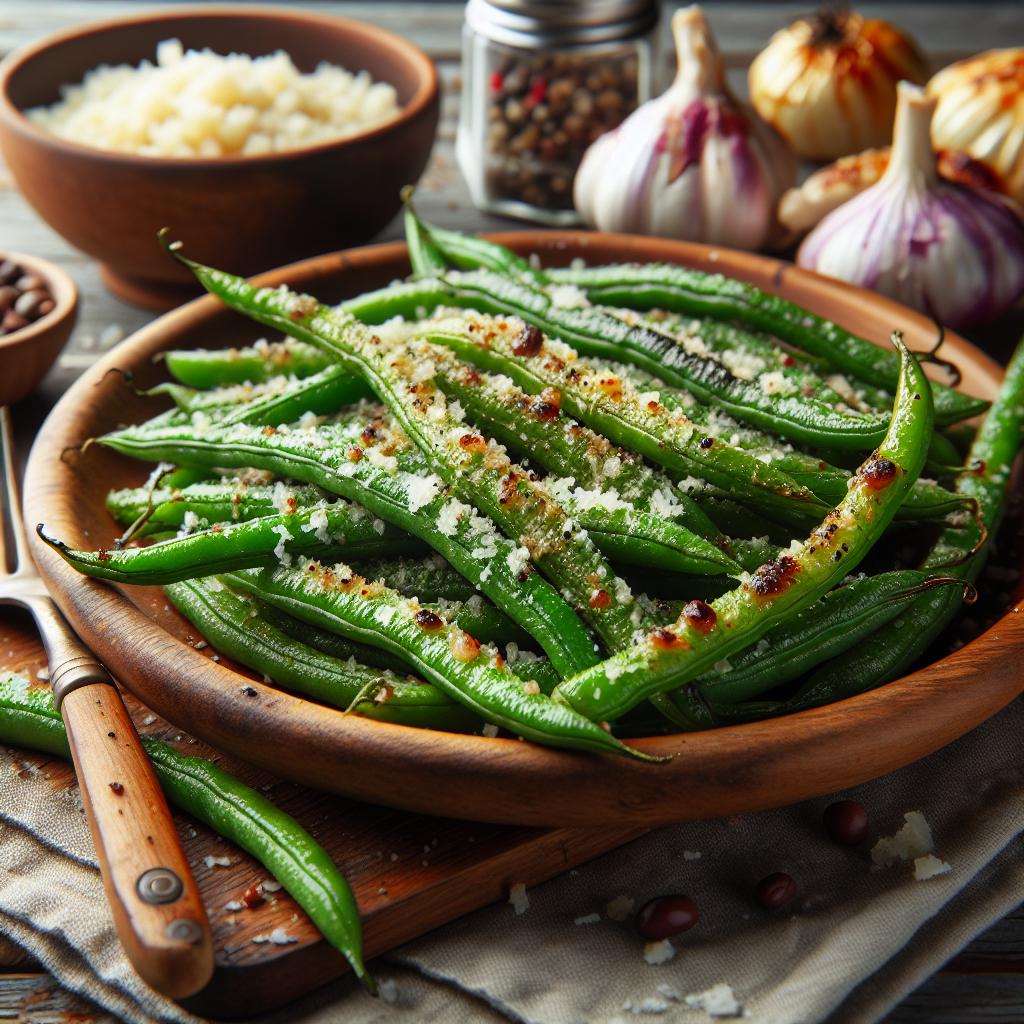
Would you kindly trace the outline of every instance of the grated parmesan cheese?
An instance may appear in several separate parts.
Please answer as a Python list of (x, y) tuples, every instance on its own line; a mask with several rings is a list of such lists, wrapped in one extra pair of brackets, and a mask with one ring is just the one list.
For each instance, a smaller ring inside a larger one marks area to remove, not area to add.
[(508, 902), (512, 905), (517, 916), (525, 914), (531, 904), (524, 883), (516, 883), (509, 889), (509, 898)]
[(444, 485), (441, 479), (434, 472), (426, 475), (410, 475), (406, 481), (406, 488), (408, 499), (408, 507), (412, 513), (432, 502)]
[(611, 921), (621, 922), (625, 921), (629, 918), (633, 911), (635, 903), (634, 899), (623, 895), (620, 895), (607, 903), (606, 908), (606, 914)]
[(519, 576), (527, 570), (530, 564), (530, 554), (528, 549), (524, 546), (520, 546), (507, 554), (506, 562), (511, 573), (515, 576)]
[(664, 939), (659, 941), (647, 943), (644, 948), (644, 958), (645, 962), (651, 965), (661, 965), (670, 961), (674, 958), (676, 951), (670, 940)]
[(912, 811), (904, 814), (905, 825), (893, 836), (880, 838), (871, 850), (871, 859), (875, 865), (887, 866), (900, 861), (909, 861), (931, 853), (934, 848), (933, 836), (930, 827), (920, 811)]
[(951, 865), (932, 854), (925, 854), (914, 859), (914, 879), (920, 881), (924, 881), (948, 873), (953, 869)]
[(703, 992), (686, 995), (684, 1001), (687, 1006), (704, 1010), (709, 1016), (717, 1018), (729, 1018), (743, 1016), (743, 1008), (729, 985), (724, 983), (720, 983)]

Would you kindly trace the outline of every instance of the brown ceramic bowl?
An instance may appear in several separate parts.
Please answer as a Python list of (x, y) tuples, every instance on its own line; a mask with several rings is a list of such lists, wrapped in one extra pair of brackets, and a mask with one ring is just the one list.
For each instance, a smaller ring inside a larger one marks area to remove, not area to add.
[(54, 310), (11, 334), (0, 336), (0, 405), (11, 405), (30, 394), (46, 374), (67, 342), (77, 318), (78, 296), (76, 286), (67, 273), (48, 261), (20, 253), (0, 252), (0, 261), (10, 259), (29, 272), (44, 280), (55, 303)]
[[(147, 706), (208, 743), (296, 781), (361, 799), (430, 814), (523, 825), (604, 827), (649, 826), (763, 809), (833, 792), (875, 778), (924, 756), (973, 728), (1023, 691), (1024, 616), (1015, 605), (988, 631), (959, 650), (877, 690), (783, 718), (630, 742), (650, 753), (672, 757), (661, 765), (558, 751), (511, 739), (451, 734), (372, 721), (299, 699), (193, 647), (196, 631), (171, 609), (159, 588), (115, 588), (82, 577), (33, 535), (33, 553), (56, 601), (94, 652)], [(128, 390), (113, 368), (133, 371), (140, 385), (155, 383), (166, 371), (153, 357), (170, 348), (245, 345), (266, 331), (207, 296), (152, 322), (82, 375), (52, 412), (33, 448), (26, 480), (26, 515), (76, 547), (109, 547), (119, 532), (103, 505), (107, 487), (138, 486), (152, 468), (93, 445), (78, 461), (60, 455), (93, 435), (152, 416), (160, 407)], [(579, 256), (594, 264), (622, 260), (670, 262), (749, 280), (881, 344), (898, 328), (913, 350), (926, 350), (935, 343), (933, 321), (880, 296), (763, 256), (650, 238), (595, 233), (534, 231), (495, 236), (521, 254), (537, 253), (548, 265), (562, 265)], [(395, 243), (312, 259), (261, 276), (260, 286), (289, 285), (334, 303), (409, 273), (405, 245)], [(997, 364), (950, 331), (942, 350), (963, 372), (963, 390), (986, 399), (996, 394), (1002, 374)]]
[[(19, 188), (38, 213), (73, 245), (102, 261), (105, 281), (118, 296), (154, 308), (167, 308), (196, 291), (188, 273), (162, 251), (154, 236), (166, 224), (197, 259), (247, 275), (294, 259), (369, 240), (399, 210), (401, 186), (417, 181), (429, 157), (438, 119), (439, 93), (436, 70), (424, 52), (394, 34), (366, 24), (317, 13), (280, 8), (208, 6), (134, 15), (71, 28), (15, 52), (0, 64), (0, 148)], [(190, 47), (258, 56), (284, 49), (303, 72), (324, 61), (368, 73), (395, 86), (401, 110), (391, 122), (352, 138), (264, 156), (191, 159), (136, 156), (92, 148), (58, 138), (27, 120), (22, 111), (59, 100), (61, 84), (76, 83), (100, 63), (134, 65), (154, 55), (158, 42), (174, 36)]]

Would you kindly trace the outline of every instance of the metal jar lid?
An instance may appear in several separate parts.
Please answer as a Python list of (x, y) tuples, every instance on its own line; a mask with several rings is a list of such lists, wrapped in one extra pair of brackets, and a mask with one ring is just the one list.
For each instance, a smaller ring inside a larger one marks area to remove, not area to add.
[(659, 0), (469, 0), (466, 10), (466, 23), (475, 33), (495, 42), (522, 48), (557, 48), (586, 45), (633, 38), (645, 34), (656, 25), (659, 14)]

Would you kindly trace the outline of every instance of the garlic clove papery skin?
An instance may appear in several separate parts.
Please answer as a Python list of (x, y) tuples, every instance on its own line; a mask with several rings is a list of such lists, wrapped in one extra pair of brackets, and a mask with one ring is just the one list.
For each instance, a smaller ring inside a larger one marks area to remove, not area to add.
[(777, 135), (731, 95), (726, 87), (722, 62), (707, 24), (698, 6), (677, 11), (672, 23), (679, 63), (676, 79), (667, 92), (637, 109), (615, 130), (601, 137), (589, 148), (576, 175), (574, 193), (577, 210), (586, 222), (605, 231), (623, 231), (750, 249), (762, 248), (776, 232), (775, 207), (780, 194), (796, 180), (795, 160)]
[[(889, 164), (890, 150), (889, 146), (879, 149), (871, 149), (855, 155), (842, 158), (814, 172), (797, 187), (787, 191), (780, 200), (778, 214), (780, 224), (796, 238), (808, 232), (829, 213), (877, 182), (882, 176)], [(939, 174), (944, 179), (966, 185), (976, 190), (1000, 191), (1000, 184), (986, 166), (962, 153), (942, 150), (937, 152)]]
[(814, 18), (802, 18), (776, 33), (750, 66), (748, 77), (750, 99), (761, 117), (779, 131), (797, 155), (813, 161), (828, 161), (887, 143), (890, 138), (895, 108), (897, 83), (903, 79), (922, 84), (929, 78), (928, 63), (911, 37), (885, 21), (865, 18), (856, 13), (831, 13), (824, 11)]
[(801, 185), (786, 192), (779, 203), (778, 216), (782, 226), (795, 234), (803, 234), (815, 226), (823, 217), (878, 181), (889, 163), (889, 150), (887, 146), (883, 149), (870, 149), (852, 156), (843, 157), (810, 175)]
[(932, 124), (932, 137), (936, 147), (961, 151), (985, 164), (995, 175), (1002, 190), (1024, 206), (1024, 48), (990, 50), (977, 56), (948, 66), (936, 74), (928, 84), (928, 93), (938, 101)]
[(1024, 220), (1010, 199), (945, 181), (939, 176), (930, 139), (929, 124), (934, 104), (920, 88), (901, 82), (893, 146), (889, 165), (879, 181), (825, 217), (801, 245), (797, 261), (800, 266), (881, 292), (936, 319), (940, 323), (958, 329), (984, 323), (1003, 313), (1024, 291)]

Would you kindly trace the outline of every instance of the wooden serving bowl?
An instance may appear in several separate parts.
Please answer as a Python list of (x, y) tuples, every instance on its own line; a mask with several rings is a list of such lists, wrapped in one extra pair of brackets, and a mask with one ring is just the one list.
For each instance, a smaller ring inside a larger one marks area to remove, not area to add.
[(78, 292), (73, 280), (64, 270), (46, 260), (25, 254), (0, 252), (0, 260), (10, 259), (29, 272), (44, 280), (55, 304), (53, 310), (19, 330), (0, 337), (0, 405), (10, 405), (29, 395), (41, 381), (53, 364), (68, 340), (77, 318), (78, 304)]
[[(167, 259), (154, 240), (160, 227), (169, 226), (197, 258), (239, 273), (252, 274), (294, 259), (370, 240), (400, 208), (399, 190), (419, 178), (430, 154), (439, 113), (439, 88), (435, 66), (422, 51), (399, 36), (370, 25), (325, 14), (282, 8), (213, 5), (136, 14), (68, 29), (19, 50), (0, 63), (0, 148), (20, 190), (42, 218), (76, 247), (101, 260), (105, 283), (122, 298), (155, 309), (166, 309), (198, 293), (193, 279), (181, 266)], [(243, 52), (255, 57), (284, 49), (304, 73), (325, 60), (394, 84), (401, 108), (399, 115), (375, 129), (347, 139), (261, 156), (196, 159), (149, 157), (102, 150), (64, 140), (33, 124), (22, 111), (59, 100), (61, 85), (80, 82), (85, 73), (103, 63), (137, 65), (143, 58), (153, 59), (158, 42), (177, 37), (188, 48), (209, 47), (219, 53)]]
[[(635, 741), (645, 752), (674, 755), (668, 763), (649, 765), (612, 757), (559, 752), (512, 739), (448, 734), (374, 722), (319, 706), (253, 680), (254, 697), (243, 692), (236, 668), (182, 642), (195, 634), (154, 589), (112, 587), (81, 577), (38, 541), (33, 551), (58, 603), (96, 653), (143, 702), (197, 737), (287, 778), (371, 802), (457, 818), (542, 826), (656, 825), (774, 807), (831, 792), (880, 776), (938, 749), (986, 719), (1024, 689), (1018, 650), (1024, 638), (1024, 616), (1009, 613), (983, 636), (942, 660), (889, 685), (836, 704), (769, 721)], [(154, 400), (135, 397), (111, 369), (132, 370), (142, 385), (163, 377), (152, 358), (169, 347), (237, 345), (261, 336), (258, 327), (207, 296), (160, 318), (107, 355), (65, 395), (45, 424), (30, 458), (26, 487), (27, 516), (76, 547), (108, 546), (117, 532), (103, 506), (107, 488), (139, 484), (150, 469), (94, 445), (78, 458), (61, 459), (61, 452), (105, 431), (155, 414)], [(935, 324), (883, 297), (759, 256), (661, 240), (601, 234), (520, 232), (496, 237), (522, 254), (537, 252), (548, 264), (563, 264), (578, 256), (595, 263), (623, 260), (664, 260), (747, 279), (881, 343), (898, 327), (914, 350), (932, 347)], [(397, 242), (309, 260), (260, 276), (259, 285), (288, 284), (334, 302), (408, 273), (405, 246)], [(958, 336), (948, 334), (943, 352), (962, 368), (965, 389), (984, 398), (994, 395), (1002, 375), (997, 365)]]

